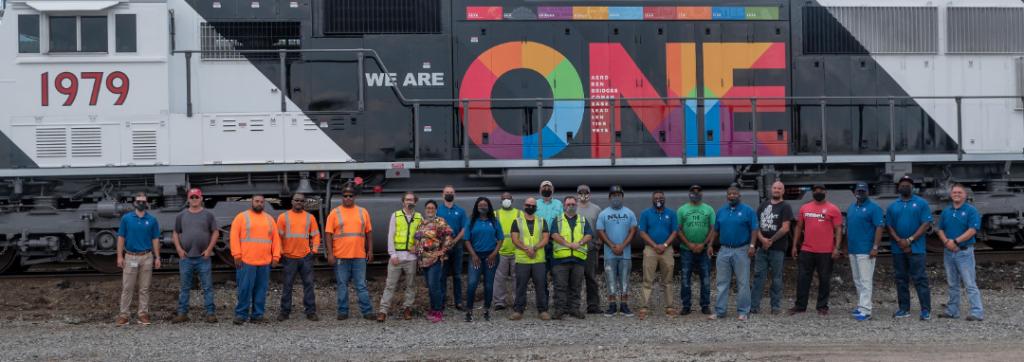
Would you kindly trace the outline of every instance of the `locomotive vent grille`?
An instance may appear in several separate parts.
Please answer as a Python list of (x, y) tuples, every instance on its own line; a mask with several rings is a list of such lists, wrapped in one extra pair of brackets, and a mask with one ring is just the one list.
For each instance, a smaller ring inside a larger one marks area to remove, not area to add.
[[(301, 22), (271, 22), (251, 21), (249, 22), (214, 22), (202, 23), (200, 27), (201, 48), (203, 52), (201, 58), (205, 60), (234, 60), (241, 59), (278, 60), (278, 53), (241, 53), (236, 50), (266, 50), (301, 49)], [(291, 52), (285, 56), (292, 59), (299, 58), (301, 53)]]
[(76, 158), (81, 157), (102, 157), (102, 135), (100, 127), (72, 127), (70, 132), (71, 138), (71, 156)]
[(907, 6), (893, 7), (847, 6), (836, 7), (803, 7), (804, 52), (808, 54), (862, 54), (866, 52), (896, 54), (936, 54), (938, 50), (938, 9), (934, 7), (911, 7)]
[(249, 121), (249, 127), (248, 127), (250, 132), (263, 132), (265, 129), (265, 120), (261, 119), (252, 119), (250, 120)]
[(157, 160), (157, 155), (158, 151), (157, 144), (157, 130), (132, 130), (132, 156), (134, 160)]
[(947, 12), (947, 45), (949, 53), (1024, 53), (1024, 8), (974, 7), (948, 7)]
[(432, 34), (441, 32), (441, 12), (442, 8), (440, 0), (324, 0), (323, 11), (323, 33), (327, 35), (395, 34)]
[(229, 119), (225, 119), (221, 121), (222, 125), (222, 131), (225, 132), (236, 132), (238, 128), (238, 121)]
[(67, 129), (62, 127), (60, 128), (41, 128), (36, 129), (35, 135), (36, 141), (36, 156), (40, 158), (64, 158), (67, 154)]

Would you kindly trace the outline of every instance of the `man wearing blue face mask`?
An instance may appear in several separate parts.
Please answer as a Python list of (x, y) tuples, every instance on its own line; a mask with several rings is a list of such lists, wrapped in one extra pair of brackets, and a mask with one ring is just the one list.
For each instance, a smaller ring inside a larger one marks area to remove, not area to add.
[(714, 240), (715, 234), (712, 227), (716, 220), (715, 210), (709, 205), (702, 201), (702, 190), (700, 185), (692, 185), (689, 190), (689, 202), (678, 208), (677, 213), (677, 221), (679, 229), (678, 236), (681, 244), (680, 249), (681, 253), (680, 258), (682, 284), (680, 290), (682, 309), (681, 315), (687, 315), (691, 313), (691, 277), (694, 272), (698, 274), (700, 285), (700, 295), (699, 304), (703, 315), (710, 315), (710, 257), (712, 248), (710, 243)]
[(847, 211), (847, 240), (850, 263), (853, 280), (859, 296), (857, 308), (853, 310), (852, 315), (857, 321), (871, 320), (872, 308), (872, 298), (873, 276), (878, 249), (885, 225), (883, 210), (869, 198), (869, 189), (867, 184), (863, 182), (858, 182), (853, 190), (857, 201), (850, 205)]
[[(638, 223), (637, 218), (631, 210), (623, 205), (624, 192), (621, 186), (614, 185), (610, 187), (609, 196), (610, 206), (602, 211), (598, 217), (597, 227), (599, 238), (606, 246), (604, 254), (605, 264), (605, 272), (609, 294), (609, 306), (604, 315), (610, 317), (618, 313), (629, 317), (634, 316), (627, 304), (628, 300), (628, 281), (631, 268), (631, 258), (630, 243), (636, 233)], [(617, 305), (617, 296), (621, 305)]]
[[(716, 264), (716, 281), (717, 293), (715, 311), (708, 319), (713, 320), (725, 317), (728, 303), (731, 280), (734, 274), (736, 276), (738, 293), (737, 300), (738, 321), (747, 321), (751, 303), (749, 282), (750, 276), (750, 258), (747, 251), (756, 248), (756, 235), (759, 231), (757, 218), (752, 208), (740, 202), (740, 191), (738, 186), (734, 184), (727, 189), (728, 204), (718, 210), (714, 227), (721, 246)], [(713, 254), (712, 248), (708, 251)]]

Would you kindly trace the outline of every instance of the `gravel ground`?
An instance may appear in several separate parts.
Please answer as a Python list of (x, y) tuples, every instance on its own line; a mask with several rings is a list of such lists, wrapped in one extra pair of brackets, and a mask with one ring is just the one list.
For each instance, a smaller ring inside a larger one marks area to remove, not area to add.
[[(229, 320), (234, 299), (233, 282), (216, 285), (220, 324), (211, 325), (197, 322), (174, 326), (165, 320), (173, 314), (177, 293), (177, 277), (160, 277), (155, 283), (152, 301), (155, 325), (114, 328), (119, 281), (83, 282), (72, 280), (0, 280), (0, 326), (4, 331), (0, 340), (1, 360), (100, 360), (123, 359), (170, 360), (207, 358), (222, 359), (293, 360), (607, 360), (615, 359), (732, 361), (737, 360), (921, 360), (1019, 360), (1024, 348), (1018, 343), (1024, 335), (1024, 311), (1020, 306), (1024, 296), (1024, 263), (979, 263), (979, 272), (987, 319), (980, 323), (936, 319), (923, 323), (914, 318), (896, 321), (889, 317), (895, 308), (895, 293), (886, 262), (880, 262), (876, 274), (875, 321), (855, 322), (847, 314), (857, 301), (846, 264), (838, 264), (831, 305), (833, 313), (825, 318), (809, 313), (793, 317), (756, 314), (749, 322), (739, 322), (732, 318), (708, 322), (700, 313), (676, 318), (665, 317), (659, 304), (649, 320), (591, 315), (586, 320), (540, 321), (531, 309), (522, 321), (507, 321), (507, 312), (496, 312), (491, 322), (463, 323), (451, 313), (443, 324), (432, 324), (419, 315), (412, 321), (390, 320), (384, 324), (354, 318), (344, 321), (334, 321), (335, 295), (329, 280), (321, 276), (317, 292), (322, 322), (309, 322), (301, 318), (261, 325), (232, 326)], [(939, 312), (946, 299), (945, 277), (939, 265), (929, 265), (934, 312)], [(795, 271), (787, 270), (783, 307), (792, 306)], [(281, 288), (275, 281), (270, 290), (267, 317), (275, 317)], [(371, 281), (371, 295), (376, 309), (383, 277)], [(639, 295), (639, 275), (635, 273), (630, 285), (635, 300)], [(198, 319), (201, 300), (194, 294), (192, 316)], [(420, 290), (417, 306), (426, 305), (425, 289)], [(660, 304), (662, 293), (656, 287), (652, 302)], [(678, 304), (678, 279), (671, 299)], [(735, 317), (735, 307), (730, 307), (730, 317)], [(298, 292), (295, 307), (301, 308)], [(767, 310), (768, 296), (761, 302)], [(357, 316), (353, 298), (352, 315)]]

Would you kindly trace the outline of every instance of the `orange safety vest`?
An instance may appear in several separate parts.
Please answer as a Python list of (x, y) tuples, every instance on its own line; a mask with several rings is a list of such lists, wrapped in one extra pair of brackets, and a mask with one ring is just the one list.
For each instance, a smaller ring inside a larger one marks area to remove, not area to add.
[(250, 210), (238, 214), (232, 223), (230, 238), (230, 248), (233, 258), (249, 265), (262, 266), (279, 261), (281, 254), (281, 241), (277, 231), (277, 225), (273, 218), (265, 212), (257, 215)]
[(278, 232), (282, 239), (283, 256), (290, 258), (303, 258), (311, 253), (315, 253), (318, 250), (320, 242), (320, 234), (317, 226), (315, 217), (305, 211), (301, 211), (298, 222), (293, 224), (292, 219), (293, 211), (286, 211), (278, 217), (277, 223), (278, 227)]

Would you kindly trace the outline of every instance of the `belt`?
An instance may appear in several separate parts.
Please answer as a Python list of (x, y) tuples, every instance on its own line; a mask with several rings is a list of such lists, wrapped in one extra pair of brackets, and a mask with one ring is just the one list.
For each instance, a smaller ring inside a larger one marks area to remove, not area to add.
[(735, 245), (736, 246), (730, 245), (722, 244), (722, 247), (731, 248), (733, 249), (738, 248), (749, 247), (749, 243), (741, 243), (743, 244)]
[(138, 256), (148, 255), (148, 254), (152, 253), (151, 249), (150, 251), (138, 252), (125, 251), (125, 254), (129, 255)]

